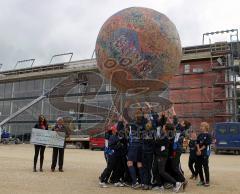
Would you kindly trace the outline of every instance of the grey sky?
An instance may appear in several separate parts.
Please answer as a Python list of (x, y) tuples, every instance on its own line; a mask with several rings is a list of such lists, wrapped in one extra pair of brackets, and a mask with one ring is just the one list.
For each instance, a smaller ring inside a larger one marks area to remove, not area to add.
[(97, 36), (100, 28), (107, 18), (116, 12), (128, 7), (137, 6), (152, 8), (167, 15), (175, 24), (179, 32), (183, 46), (201, 45), (202, 35), (205, 32), (235, 28), (239, 29), (240, 13), (238, 0), (165, 0), (40, 0), (0, 0), (0, 24), (1, 28), (0, 35), (0, 63), (3, 63), (4, 70), (13, 68), (17, 60), (36, 58), (35, 65), (42, 65), (48, 63), (52, 55), (61, 53), (70, 52), (74, 52), (73, 60), (90, 58), (94, 49)]

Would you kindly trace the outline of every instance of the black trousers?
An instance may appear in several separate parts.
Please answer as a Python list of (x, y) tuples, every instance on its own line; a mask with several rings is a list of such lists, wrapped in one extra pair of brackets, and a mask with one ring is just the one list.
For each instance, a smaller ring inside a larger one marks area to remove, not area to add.
[(53, 150), (52, 158), (52, 162), (51, 169), (55, 169), (57, 162), (58, 160), (59, 170), (63, 169), (64, 155), (64, 148), (58, 148), (54, 147)]
[(176, 155), (176, 156), (170, 159), (171, 163), (171, 165), (172, 171), (177, 182), (185, 182), (185, 179), (184, 174), (181, 167), (180, 159), (181, 155), (179, 154)]
[(36, 169), (37, 162), (39, 153), (40, 151), (40, 169), (42, 169), (44, 158), (45, 146), (40, 145), (36, 145), (33, 147), (35, 147), (34, 162), (34, 168)]
[[(112, 155), (110, 157), (109, 155), (107, 162), (107, 166), (102, 173), (100, 177), (100, 181), (103, 182), (107, 183), (109, 178), (110, 178), (111, 173), (118, 168), (115, 168), (119, 165), (120, 159), (119, 157)], [(119, 176), (119, 173), (114, 172), (116, 173), (113, 176), (113, 180), (111, 181), (118, 182), (120, 178)]]
[(204, 179), (203, 170), (204, 168), (205, 180), (208, 184), (209, 182), (209, 157), (207, 156), (198, 156), (197, 159), (197, 168), (199, 175), (201, 181), (204, 182)]
[(196, 165), (197, 160), (196, 157), (193, 157), (189, 156), (188, 165), (189, 168), (193, 176), (197, 176), (198, 175), (197, 164)]
[(167, 173), (165, 169), (166, 167), (167, 158), (163, 158), (163, 157), (156, 156), (154, 162), (153, 169), (155, 180), (157, 183), (157, 185), (162, 186), (163, 184), (163, 182), (168, 182), (174, 185), (174, 186), (176, 185), (176, 181), (171, 175)]
[(126, 155), (124, 156), (122, 156), (122, 164), (124, 168), (124, 170), (123, 179), (122, 179), (124, 182), (131, 183), (132, 181), (128, 166), (127, 165), (127, 159)]
[(144, 178), (143, 183), (146, 185), (151, 185), (152, 175), (153, 158), (153, 153), (149, 153), (143, 152), (143, 168)]
[(120, 160), (116, 163), (116, 167), (114, 168), (111, 176), (110, 179), (111, 182), (118, 182), (120, 179), (125, 182), (131, 182), (131, 177), (129, 173), (129, 170), (127, 164), (127, 159), (125, 155), (121, 155), (118, 160)]
[(122, 178), (123, 179), (124, 172), (124, 168), (123, 164), (122, 159), (119, 155), (116, 160), (117, 160), (115, 164), (115, 166), (112, 171), (112, 173), (110, 177), (110, 181), (113, 183), (120, 182), (118, 181)]

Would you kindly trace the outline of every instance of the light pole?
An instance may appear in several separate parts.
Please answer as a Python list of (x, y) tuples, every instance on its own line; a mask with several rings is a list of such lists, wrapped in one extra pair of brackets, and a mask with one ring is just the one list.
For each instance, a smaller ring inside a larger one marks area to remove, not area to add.
[[(235, 35), (237, 38), (237, 43), (239, 41), (238, 36), (238, 29), (233, 29), (229, 30), (223, 30), (219, 31), (209, 32), (203, 34), (202, 42), (203, 46), (205, 42), (205, 36), (212, 36), (218, 34), (230, 33), (234, 33), (235, 31)], [(233, 35), (229, 36), (232, 37), (232, 36)], [(209, 41), (211, 41), (210, 38)], [(230, 39), (232, 39), (231, 37)]]

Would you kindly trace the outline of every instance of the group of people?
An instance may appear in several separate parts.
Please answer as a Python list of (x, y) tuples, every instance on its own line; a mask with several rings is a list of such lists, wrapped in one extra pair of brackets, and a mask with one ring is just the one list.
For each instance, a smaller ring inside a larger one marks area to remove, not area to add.
[[(179, 122), (174, 110), (172, 112), (172, 118), (167, 117), (163, 111), (160, 115), (152, 109), (147, 111), (140, 108), (135, 114), (133, 119), (128, 122), (120, 115), (118, 122), (110, 124), (105, 133), (105, 147), (104, 154), (107, 164), (106, 168), (104, 169), (99, 178), (99, 183), (100, 187), (105, 188), (110, 184), (119, 187), (128, 186), (134, 189), (139, 189), (148, 190), (153, 189), (157, 190), (172, 189), (175, 193), (185, 189), (188, 183), (181, 167), (181, 156), (183, 149), (183, 142), (185, 138), (189, 138), (189, 149), (190, 151), (188, 165), (192, 174), (190, 179), (200, 179), (197, 185), (204, 186), (209, 186), (210, 182), (209, 175), (209, 166), (210, 146), (212, 141), (212, 137), (209, 133), (209, 124), (205, 122), (201, 123), (199, 133), (191, 129), (191, 123), (186, 120)], [(53, 147), (51, 171), (54, 172), (58, 161), (59, 171), (63, 173), (64, 150), (65, 146), (62, 148)], [(44, 145), (34, 145), (35, 149), (33, 169), (33, 172), (37, 172), (37, 163), (40, 152), (40, 167), (39, 171), (43, 172), (43, 166), (45, 147)], [(52, 130), (65, 133), (67, 138), (69, 135), (69, 130), (65, 127), (63, 118), (59, 117), (55, 125)], [(41, 114), (37, 123), (33, 128), (48, 130), (48, 122)]]
[[(200, 180), (199, 185), (209, 186), (209, 173), (208, 160), (210, 153), (211, 136), (208, 132), (210, 126), (205, 122), (201, 123), (200, 132), (197, 137), (196, 131), (190, 130), (191, 123), (187, 121), (179, 122), (174, 110), (171, 119), (166, 116), (164, 112), (160, 115), (152, 109), (146, 111), (141, 108), (136, 111), (134, 118), (127, 123), (121, 116), (116, 123), (112, 123), (105, 133), (105, 149), (104, 153), (107, 165), (99, 177), (99, 183), (100, 187), (105, 188), (110, 184), (118, 187), (129, 186), (136, 189), (150, 190), (148, 189), (162, 190), (172, 188), (175, 193), (185, 189), (188, 183), (181, 167), (181, 156), (183, 149), (183, 142), (186, 137), (190, 137), (189, 146), (190, 146), (189, 167), (192, 173), (191, 179), (197, 179), (199, 174)], [(205, 178), (204, 179), (203, 170), (204, 169)]]
[[(58, 163), (59, 169), (58, 167), (59, 172), (63, 172), (64, 153), (65, 146), (65, 144), (63, 148), (53, 147), (52, 160), (51, 171), (54, 172), (58, 161)], [(47, 146), (41, 145), (35, 145), (37, 144), (34, 145), (35, 151), (34, 157), (33, 172), (37, 172), (37, 163), (39, 154), (40, 152), (40, 167), (39, 171), (42, 172), (43, 172), (43, 166), (45, 147)], [(58, 117), (56, 123), (52, 130), (55, 131), (60, 132), (64, 132), (67, 138), (69, 135), (69, 131), (64, 125), (64, 121), (62, 117)], [(38, 122), (35, 124), (34, 128), (45, 130), (48, 130), (48, 124), (46, 118), (42, 115), (40, 115), (39, 118)]]

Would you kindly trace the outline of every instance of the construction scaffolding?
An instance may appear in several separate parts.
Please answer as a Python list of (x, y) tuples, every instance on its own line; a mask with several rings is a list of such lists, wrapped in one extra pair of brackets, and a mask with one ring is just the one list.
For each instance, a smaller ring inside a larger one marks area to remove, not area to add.
[(178, 72), (170, 83), (170, 96), (171, 100), (174, 104), (177, 114), (183, 119), (192, 120), (194, 128), (200, 125), (198, 123), (204, 120), (210, 122), (212, 126), (215, 122), (226, 121), (238, 121), (239, 113), (237, 102), (239, 98), (237, 95), (238, 87), (240, 84), (238, 77), (239, 77), (239, 64), (240, 42), (215, 42), (217, 43), (192, 47), (187, 47), (183, 49), (183, 59)]

